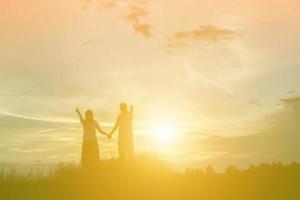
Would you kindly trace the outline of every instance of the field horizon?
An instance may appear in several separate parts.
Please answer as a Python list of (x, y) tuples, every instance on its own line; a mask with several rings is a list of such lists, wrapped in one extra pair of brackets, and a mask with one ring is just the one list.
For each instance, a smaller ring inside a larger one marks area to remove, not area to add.
[(81, 200), (88, 199), (222, 199), (226, 200), (243, 199), (262, 199), (283, 200), (287, 199), (295, 200), (300, 198), (300, 192), (298, 188), (300, 177), (300, 163), (292, 163), (285, 165), (278, 163), (262, 163), (259, 165), (252, 165), (245, 169), (240, 169), (233, 165), (229, 165), (224, 172), (220, 173), (215, 172), (212, 166), (208, 165), (205, 169), (188, 168), (183, 172), (179, 172), (170, 168), (165, 161), (160, 160), (152, 156), (139, 156), (133, 161), (108, 160), (102, 161), (94, 168), (84, 169), (77, 165), (59, 165), (47, 174), (43, 174), (42, 171), (28, 171), (27, 173), (19, 174), (12, 168), (9, 170), (1, 170), (0, 175), (0, 198), (7, 200), (17, 200), (54, 199), (58, 200), (63, 199)]

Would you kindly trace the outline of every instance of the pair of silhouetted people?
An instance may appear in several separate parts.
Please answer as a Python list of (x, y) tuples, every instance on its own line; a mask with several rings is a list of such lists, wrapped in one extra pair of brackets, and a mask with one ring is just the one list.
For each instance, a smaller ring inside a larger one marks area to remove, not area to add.
[(99, 124), (94, 119), (92, 110), (87, 110), (85, 114), (85, 120), (77, 107), (76, 111), (79, 116), (81, 123), (83, 127), (83, 139), (82, 152), (81, 163), (83, 167), (87, 167), (94, 166), (99, 160), (99, 149), (96, 134), (96, 130), (100, 132), (101, 134), (106, 135), (110, 140), (114, 132), (119, 128), (118, 141), (118, 152), (120, 160), (125, 160), (133, 158), (134, 152), (133, 138), (132, 127), (133, 109), (132, 105), (129, 112), (127, 109), (127, 105), (124, 103), (120, 103), (120, 110), (121, 112), (117, 118), (116, 122), (113, 128), (109, 134), (102, 130)]

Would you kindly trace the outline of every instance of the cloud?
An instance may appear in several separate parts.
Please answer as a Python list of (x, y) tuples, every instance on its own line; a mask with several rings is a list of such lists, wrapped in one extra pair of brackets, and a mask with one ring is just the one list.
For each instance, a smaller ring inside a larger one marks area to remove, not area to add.
[(283, 105), (287, 107), (291, 107), (298, 108), (299, 110), (300, 106), (300, 97), (295, 97), (291, 98), (285, 98), (280, 100)]
[(144, 18), (149, 15), (149, 13), (145, 6), (145, 1), (124, 1), (108, 0), (101, 4), (100, 4), (99, 8), (102, 9), (107, 10), (118, 9), (116, 10), (120, 13), (125, 12), (125, 17), (123, 17), (131, 26), (134, 32), (138, 34), (140, 34), (146, 37), (151, 37), (152, 35), (152, 26), (148, 23), (143, 22), (143, 18)]
[(151, 25), (149, 24), (141, 24), (137, 23), (139, 24), (134, 24), (132, 25), (136, 33), (142, 34), (143, 36), (148, 37), (152, 36), (151, 29)]
[[(300, 97), (282, 99), (283, 105), (282, 103), (283, 109), (264, 118), (261, 122), (262, 125), (253, 126), (254, 134), (234, 137), (210, 136), (206, 142), (212, 148), (217, 151), (222, 151), (227, 153), (214, 158), (210, 161), (217, 165), (220, 164), (225, 165), (231, 163), (242, 163), (245, 165), (263, 162), (271, 162), (276, 161), (285, 162), (285, 163), (294, 161), (299, 162), (300, 144), (300, 128), (299, 124), (300, 114)], [(235, 159), (235, 157), (239, 157), (241, 155), (247, 155), (243, 158)]]
[(16, 152), (25, 153), (32, 154), (40, 152), (44, 152), (47, 150), (43, 148), (36, 148), (28, 149), (14, 148), (10, 148), (9, 151)]
[(100, 9), (101, 8), (109, 10), (113, 9), (118, 7), (117, 0), (110, 0), (106, 1), (102, 4), (100, 5)]
[(260, 106), (262, 105), (259, 101), (255, 100), (251, 100), (253, 101), (249, 101), (247, 102), (251, 105)]
[(297, 92), (294, 90), (290, 90), (285, 93), (286, 94), (292, 94)]
[(6, 116), (22, 119), (29, 120), (45, 122), (60, 123), (77, 123), (77, 120), (65, 119), (48, 118), (43, 118), (30, 116), (22, 114), (12, 113), (13, 112), (1, 111), (0, 109), (0, 114)]
[(142, 22), (142, 18), (148, 15), (149, 14), (147, 10), (142, 6), (141, 5), (137, 5), (130, 3), (128, 5), (129, 12), (125, 18), (131, 25), (135, 32), (142, 35), (146, 37), (150, 37), (152, 35), (151, 31), (152, 27), (150, 24)]
[(83, 41), (81, 44), (82, 47), (86, 47), (98, 45), (97, 44), (98, 41), (96, 40), (85, 40), (87, 41)]
[(72, 131), (76, 132), (81, 131), (81, 128), (71, 127), (57, 127), (59, 128), (54, 128), (40, 129), (35, 132), (40, 133), (52, 133), (60, 131)]
[[(3, 128), (23, 128), (34, 127), (39, 128), (44, 127), (44, 129), (41, 129), (37, 130), (38, 132), (60, 130), (73, 130), (71, 129), (75, 127), (69, 127), (79, 124), (79, 120), (76, 118), (73, 119), (69, 118), (41, 117), (32, 116), (24, 114), (22, 114), (6, 111), (0, 110), (0, 127)], [(106, 127), (112, 127), (113, 123), (101, 121), (101, 126)]]
[(129, 8), (130, 14), (135, 16), (138, 17), (143, 17), (148, 15), (149, 13), (143, 6), (145, 5), (137, 5), (130, 3), (128, 4)]
[(91, 4), (92, 0), (82, 0), (82, 9), (85, 10), (89, 8)]
[(233, 30), (219, 28), (215, 26), (211, 25), (205, 25), (207, 26), (202, 26), (198, 29), (196, 29), (188, 31), (177, 32), (172, 34), (171, 36), (167, 37), (167, 43), (166, 47), (167, 49), (174, 48), (183, 47), (187, 46), (187, 42), (190, 40), (207, 41), (213, 42), (217, 42), (227, 40), (231, 40), (235, 38), (237, 34), (236, 32), (232, 31)]

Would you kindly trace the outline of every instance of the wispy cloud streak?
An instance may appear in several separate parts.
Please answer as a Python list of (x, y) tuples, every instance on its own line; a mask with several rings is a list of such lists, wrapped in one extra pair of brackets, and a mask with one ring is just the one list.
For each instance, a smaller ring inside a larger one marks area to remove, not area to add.
[(0, 114), (3, 115), (17, 118), (30, 120), (46, 122), (59, 123), (78, 123), (78, 120), (66, 119), (49, 118), (43, 118), (31, 116), (26, 115), (22, 114), (15, 113), (6, 111), (1, 111), (0, 109)]
[[(2, 109), (1, 111), (0, 109), (0, 115), (2, 115), (16, 118), (21, 119), (37, 121), (43, 122), (54, 123), (74, 124), (78, 124), (79, 122), (79, 120), (78, 119), (62, 118), (49, 118), (37, 117), (24, 114), (14, 113), (15, 112), (6, 111)], [(101, 125), (105, 127), (112, 127), (113, 125), (113, 123), (107, 122), (102, 122), (101, 120)]]
[(237, 35), (235, 31), (227, 29), (220, 28), (212, 25), (205, 25), (207, 26), (202, 26), (198, 29), (196, 29), (188, 31), (183, 31), (174, 33), (170, 36), (167, 37), (167, 43), (166, 48), (169, 49), (182, 47), (186, 47), (188, 45), (187, 42), (193, 40), (204, 41), (217, 42), (226, 40), (230, 40), (234, 39)]

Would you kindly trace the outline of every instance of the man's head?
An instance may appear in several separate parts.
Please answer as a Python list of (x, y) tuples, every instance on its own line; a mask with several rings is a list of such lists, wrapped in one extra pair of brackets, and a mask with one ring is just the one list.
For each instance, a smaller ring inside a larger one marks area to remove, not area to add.
[(127, 111), (127, 107), (126, 103), (121, 103), (120, 106), (120, 111), (122, 112), (126, 112)]

